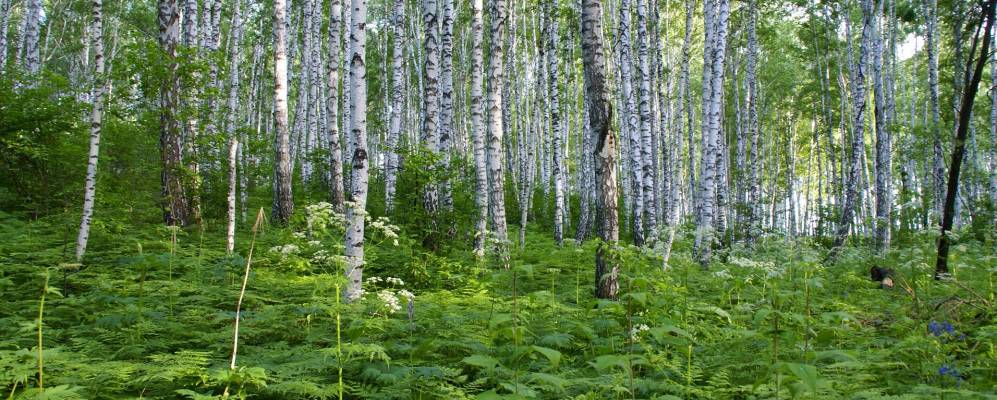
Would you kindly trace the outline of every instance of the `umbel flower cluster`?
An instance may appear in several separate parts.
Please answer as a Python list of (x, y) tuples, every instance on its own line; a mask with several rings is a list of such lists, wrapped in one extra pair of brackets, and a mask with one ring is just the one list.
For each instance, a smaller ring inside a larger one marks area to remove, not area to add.
[(406, 285), (402, 279), (394, 277), (380, 277), (374, 276), (366, 279), (365, 283), (376, 288), (379, 285), (384, 284), (389, 286), (377, 291), (376, 295), (379, 306), (376, 313), (380, 313), (386, 316), (400, 312), (402, 308), (403, 299), (407, 305), (411, 316), (415, 295), (411, 292), (400, 287)]

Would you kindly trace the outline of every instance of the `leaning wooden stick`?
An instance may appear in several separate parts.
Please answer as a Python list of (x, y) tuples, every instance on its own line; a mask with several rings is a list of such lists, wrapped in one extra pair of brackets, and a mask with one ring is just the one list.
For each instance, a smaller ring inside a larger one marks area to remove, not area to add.
[[(234, 325), (233, 338), (233, 349), (230, 364), (230, 369), (236, 369), (236, 362), (238, 345), (241, 308), (245, 293), (249, 275), (256, 236), (264, 217), (264, 211), (262, 206), (259, 211), (255, 222), (252, 228), (253, 235), (251, 240), (250, 247), (248, 252), (245, 270), (239, 297), (237, 303)], [(229, 394), (229, 388), (227, 384), (223, 395), (226, 399)]]

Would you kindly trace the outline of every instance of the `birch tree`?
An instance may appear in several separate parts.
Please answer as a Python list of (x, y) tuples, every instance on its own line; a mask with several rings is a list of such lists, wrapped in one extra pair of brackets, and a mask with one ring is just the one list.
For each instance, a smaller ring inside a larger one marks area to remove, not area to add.
[(328, 120), (327, 129), (327, 138), (330, 154), (329, 163), (330, 201), (336, 211), (342, 212), (344, 205), (344, 192), (342, 146), (340, 140), (339, 120), (340, 62), (342, 16), (343, 12), (341, 0), (330, 0), (327, 78), (328, 91), (326, 101), (327, 116)]
[[(440, 73), (439, 69), (440, 55), (438, 9), (438, 0), (422, 0), (423, 10), (424, 48), (425, 54), (423, 72), (423, 119), (421, 140), (425, 149), (435, 155), (439, 147), (439, 81)], [(424, 192), (424, 206), (428, 214), (433, 217), (434, 230), (438, 221), (435, 221), (439, 202), (437, 189), (434, 183), (430, 182), (425, 185)]]
[(558, 246), (563, 244), (565, 212), (564, 208), (565, 196), (565, 184), (562, 172), (563, 165), (562, 154), (562, 124), (560, 110), (561, 109), (559, 92), (557, 44), (558, 46), (558, 31), (557, 8), (556, 3), (547, 5), (546, 19), (547, 41), (546, 61), (548, 65), (548, 87), (547, 96), (550, 106), (549, 118), (550, 118), (552, 141), (551, 162), (555, 201), (554, 208), (554, 239)]
[(726, 46), (726, 32), (729, 13), (729, 0), (704, 0), (705, 37), (703, 85), (702, 150), (699, 185), (699, 216), (696, 233), (695, 246), (697, 257), (701, 265), (706, 267), (712, 257), (712, 248), (715, 236), (714, 218), (716, 214), (717, 178), (718, 157), (722, 151), (721, 126), (721, 102), (724, 66), (724, 54)]
[(82, 261), (87, 245), (95, 198), (97, 165), (98, 163), (105, 93), (106, 89), (105, 78), (105, 68), (103, 34), (103, 15), (102, 0), (91, 0), (92, 12), (92, 30), (91, 34), (94, 59), (92, 98), (93, 102), (90, 119), (91, 124), (88, 159), (84, 194), (83, 211), (76, 244), (76, 262)]
[[(503, 122), (503, 89), (505, 85), (504, 76), (504, 53), (503, 44), (506, 33), (505, 29), (507, 0), (491, 0), (490, 32), (491, 36), (490, 48), (488, 60), (488, 75), (489, 81), (487, 97), (488, 115), (488, 159), (490, 203), (492, 230), (499, 245), (499, 251), (504, 252), (508, 238), (504, 195), (503, 144), (504, 127)], [(503, 253), (503, 261), (508, 265)]]
[(652, 116), (651, 103), (652, 73), (650, 68), (649, 53), (648, 13), (647, 0), (637, 0), (637, 32), (638, 74), (640, 83), (638, 108), (640, 119), (640, 131), (641, 145), (640, 149), (641, 165), (641, 181), (647, 228), (647, 232), (654, 233), (657, 229), (657, 217), (658, 213), (656, 195), (656, 171), (654, 167), (657, 156), (652, 145)]
[(940, 218), (942, 209), (944, 192), (944, 170), (942, 140), (940, 125), (940, 113), (938, 81), (938, 51), (936, 33), (938, 21), (937, 0), (927, 0), (925, 13), (927, 18), (926, 35), (926, 46), (929, 92), (929, 103), (931, 118), (930, 129), (932, 133), (932, 144), (933, 148), (932, 167), (933, 208), (936, 218)]
[(640, 246), (644, 243), (643, 215), (644, 211), (642, 173), (643, 163), (641, 157), (641, 134), (638, 124), (638, 113), (636, 107), (635, 97), (632, 87), (633, 83), (630, 28), (631, 0), (621, 0), (620, 4), (617, 51), (619, 62), (620, 97), (623, 104), (623, 121), (626, 123), (621, 126), (621, 131), (625, 131), (629, 141), (629, 158), (630, 174), (628, 175), (630, 195), (628, 202), (630, 206), (632, 230), (634, 244)]
[[(454, 134), (454, 110), (453, 59), (454, 0), (442, 0), (442, 17), (440, 29), (440, 70), (441, 74), (440, 83), (440, 114), (437, 152), (440, 157), (440, 167), (444, 172), (449, 168), (450, 160), (450, 149)], [(453, 206), (453, 201), (449, 179), (446, 172), (440, 184), (440, 202), (444, 210), (451, 211)]]
[(884, 88), (884, 58), (883, 53), (884, 39), (877, 22), (883, 14), (883, 4), (886, 0), (878, 0), (872, 24), (873, 58), (872, 62), (874, 87), (875, 110), (876, 149), (875, 164), (876, 168), (875, 189), (876, 222), (875, 233), (877, 245), (880, 252), (884, 252), (890, 247), (890, 237), (892, 198), (892, 162), (890, 124), (887, 109), (886, 93), (888, 88)]
[(484, 43), (483, 10), (483, 0), (472, 0), (472, 38), (473, 42), (471, 56), (471, 125), (474, 163), (475, 167), (475, 202), (478, 214), (476, 219), (475, 230), (474, 253), (481, 258), (484, 254), (489, 202), (488, 197), (488, 170), (486, 165), (484, 108), (483, 95), (483, 47)]
[(231, 24), (231, 33), (229, 45), (229, 93), (227, 103), (226, 126), (226, 132), (229, 138), (228, 159), (228, 184), (227, 207), (227, 231), (226, 252), (230, 255), (234, 252), (235, 238), (236, 212), (237, 169), (239, 142), (236, 119), (239, 108), (240, 72), (239, 65), (241, 54), (241, 40), (242, 28), (240, 0), (234, 0)]
[(748, 212), (747, 225), (747, 237), (749, 242), (753, 240), (760, 231), (759, 218), (756, 205), (761, 201), (758, 176), (759, 146), (758, 107), (758, 99), (757, 64), (758, 46), (756, 28), (758, 11), (756, 0), (750, 0), (748, 7), (749, 17), (747, 33), (747, 55), (745, 77), (747, 88), (747, 121), (746, 126), (748, 139), (751, 144), (751, 150), (749, 154), (747, 184), (749, 189), (748, 202), (744, 208)]
[[(989, 187), (991, 205), (995, 208), (995, 212), (997, 212), (997, 43), (991, 43), (992, 47), (990, 53), (990, 74), (991, 78), (990, 97), (991, 104), (990, 117), (990, 137), (989, 164), (990, 168)], [(3, 63), (0, 63), (1, 68)]]
[(680, 120), (685, 119), (683, 126), (687, 141), (687, 168), (688, 180), (687, 196), (690, 210), (695, 207), (693, 199), (696, 189), (694, 146), (693, 116), (694, 112), (690, 78), (690, 70), (691, 46), (693, 30), (693, 17), (696, 0), (685, 0), (685, 30), (682, 48), (682, 59), (680, 69), (680, 84), (682, 96), (680, 96), (678, 118)]
[(346, 218), (348, 223), (345, 242), (346, 276), (348, 281), (345, 296), (348, 301), (356, 300), (362, 295), (362, 276), (364, 264), (364, 236), (369, 169), (366, 139), (367, 131), (366, 120), (367, 108), (366, 63), (365, 53), (367, 5), (365, 0), (352, 0), (352, 24), (350, 30), (350, 48), (349, 57), (350, 63), (351, 113), (351, 132), (355, 145), (352, 157), (351, 182), (351, 196)]
[(3, 76), (6, 69), (8, 50), (9, 45), (8, 30), (11, 12), (12, 0), (0, 0), (0, 76)]
[(618, 278), (619, 267), (609, 259), (607, 246), (615, 246), (619, 239), (619, 221), (617, 213), (616, 138), (610, 129), (612, 115), (611, 106), (609, 102), (605, 75), (606, 63), (603, 47), (603, 13), (601, 0), (582, 0), (581, 27), (581, 36), (584, 74), (588, 107), (589, 122), (595, 145), (594, 149), (597, 196), (596, 217), (599, 234), (603, 242), (597, 249), (595, 263), (595, 294), (597, 298), (611, 299), (617, 297), (619, 287)]
[(177, 57), (177, 47), (179, 36), (179, 14), (176, 0), (158, 0), (158, 13), (159, 43), (167, 60), (165, 76), (161, 84), (159, 94), (160, 118), (160, 145), (162, 168), (161, 178), (163, 202), (164, 220), (167, 225), (186, 226), (191, 212), (182, 179), (183, 162), (182, 158), (183, 148), (177, 111), (180, 97), (179, 92), (180, 81)]
[(41, 28), (42, 0), (25, 0), (26, 7), (25, 14), (21, 17), (24, 19), (23, 50), (24, 54), (23, 59), (24, 63), (23, 68), (30, 74), (34, 75), (40, 71), (41, 63), (40, 47), (39, 47)]
[(864, 151), (864, 134), (865, 112), (867, 100), (866, 93), (865, 73), (868, 62), (869, 48), (872, 44), (873, 26), (873, 9), (872, 0), (861, 0), (863, 16), (863, 23), (858, 61), (852, 63), (853, 74), (852, 79), (852, 115), (853, 121), (851, 147), (851, 161), (849, 170), (847, 174), (847, 183), (845, 201), (842, 207), (841, 217), (836, 234), (834, 244), (828, 257), (829, 261), (834, 261), (852, 226), (856, 208), (860, 200), (858, 191)]
[(406, 44), (405, 19), (405, 0), (395, 0), (393, 4), (393, 32), (392, 79), (390, 117), (388, 133), (386, 140), (385, 169), (385, 199), (386, 209), (389, 213), (394, 207), (394, 200), (397, 181), (398, 166), (399, 162), (397, 148), (402, 129), (405, 88), (404, 73), (405, 58), (404, 48)]
[(273, 25), (274, 35), (274, 98), (275, 148), (273, 194), (273, 200), (271, 214), (273, 222), (280, 224), (287, 224), (293, 212), (293, 200), (291, 183), (292, 175), (291, 166), (290, 137), (288, 124), (287, 91), (288, 78), (287, 39), (287, 9), (286, 0), (275, 0)]

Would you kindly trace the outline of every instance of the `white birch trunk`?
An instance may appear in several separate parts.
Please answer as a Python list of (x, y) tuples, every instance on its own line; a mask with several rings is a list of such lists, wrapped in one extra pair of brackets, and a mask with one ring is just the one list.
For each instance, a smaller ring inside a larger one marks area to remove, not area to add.
[[(842, 209), (841, 218), (836, 235), (835, 242), (827, 259), (833, 261), (844, 242), (852, 225), (856, 207), (860, 206), (859, 188), (862, 170), (862, 159), (865, 153), (864, 136), (865, 111), (867, 101), (866, 94), (865, 71), (868, 63), (869, 47), (872, 43), (873, 19), (872, 0), (862, 0), (863, 18), (863, 26), (858, 60), (852, 63), (852, 110), (853, 125), (852, 130), (851, 153), (851, 162), (849, 170), (845, 201)], [(850, 32), (846, 24), (846, 31)]]
[(991, 83), (990, 98), (991, 102), (990, 119), (990, 126), (989, 131), (991, 144), (989, 154), (990, 161), (989, 162), (990, 169), (989, 180), (989, 192), (991, 204), (997, 213), (997, 41), (994, 41), (990, 52), (990, 65)]
[(483, 92), (483, 45), (484, 41), (483, 26), (483, 0), (472, 0), (472, 19), (473, 41), (471, 57), (471, 124), (474, 162), (475, 166), (475, 202), (478, 214), (476, 219), (475, 232), (474, 252), (479, 257), (484, 256), (485, 240), (487, 233), (488, 203), (488, 172), (486, 163), (485, 142), (485, 130)]
[(936, 33), (938, 21), (938, 15), (937, 0), (927, 0), (926, 5), (927, 24), (926, 37), (926, 45), (929, 92), (929, 103), (931, 118), (930, 128), (932, 133), (933, 147), (932, 169), (933, 197), (932, 201), (935, 216), (931, 219), (938, 222), (941, 217), (945, 187), (944, 176), (945, 172), (944, 168), (941, 129), (938, 79), (938, 50)]
[(39, 41), (40, 41), (42, 4), (42, 0), (26, 0), (26, 13), (23, 17), (25, 21), (24, 38), (24, 69), (30, 74), (36, 74), (40, 71), (41, 65)]
[(872, 63), (873, 71), (875, 106), (876, 151), (875, 158), (875, 214), (876, 220), (875, 233), (878, 250), (882, 253), (890, 247), (892, 212), (892, 163), (890, 123), (887, 108), (886, 89), (884, 85), (884, 60), (883, 53), (884, 41), (883, 36), (878, 27), (878, 21), (883, 13), (883, 4), (885, 0), (878, 0), (874, 16), (872, 26), (873, 59)]
[(0, 0), (0, 76), (3, 76), (6, 69), (8, 49), (9, 45), (8, 28), (10, 19), (12, 0)]
[(275, 125), (275, 174), (273, 186), (272, 220), (278, 224), (286, 224), (290, 218), (293, 211), (293, 202), (291, 182), (290, 136), (288, 128), (287, 89), (288, 79), (287, 38), (287, 9), (285, 0), (275, 0), (274, 5), (275, 14), (273, 22), (274, 36), (274, 59), (275, 76), (274, 89)]
[(105, 68), (103, 34), (103, 23), (102, 0), (91, 0), (92, 10), (92, 43), (94, 55), (93, 87), (90, 138), (82, 217), (76, 244), (76, 261), (81, 262), (85, 252), (89, 236), (89, 232), (95, 199), (96, 179), (104, 103), (104, 98), (107, 85), (105, 81)]
[(546, 26), (547, 32), (546, 55), (548, 67), (548, 86), (547, 97), (550, 104), (550, 117), (552, 141), (551, 162), (555, 201), (554, 208), (554, 239), (558, 246), (563, 244), (565, 212), (564, 206), (565, 200), (565, 184), (562, 170), (563, 166), (562, 153), (562, 123), (560, 111), (560, 103), (558, 73), (558, 59), (557, 48), (559, 39), (558, 33), (557, 9), (556, 5), (548, 5)]
[[(440, 41), (440, 107), (438, 139), (438, 146), (437, 151), (440, 156), (440, 168), (446, 171), (450, 165), (450, 155), (454, 132), (453, 48), (454, 10), (454, 0), (442, 0), (442, 13)], [(449, 173), (445, 172), (439, 186), (440, 202), (443, 210), (451, 211), (453, 207), (453, 201), (450, 182), (448, 177)]]
[(631, 48), (630, 25), (631, 4), (629, 0), (621, 0), (620, 7), (618, 33), (618, 40), (619, 74), (621, 90), (621, 99), (624, 109), (622, 116), (625, 123), (625, 131), (629, 141), (628, 158), (631, 173), (626, 176), (629, 184), (624, 186), (629, 189), (629, 200), (632, 230), (634, 244), (640, 246), (644, 243), (644, 229), (643, 222), (644, 204), (641, 149), (642, 138), (638, 122), (638, 114), (635, 96), (632, 86), (633, 81)]
[(704, 52), (703, 91), (702, 145), (701, 170), (699, 196), (699, 220), (696, 233), (695, 247), (698, 260), (705, 269), (712, 257), (712, 248), (715, 237), (714, 228), (714, 219), (716, 211), (717, 175), (718, 157), (722, 151), (720, 130), (722, 86), (724, 69), (723, 64), (726, 41), (727, 18), (729, 14), (729, 0), (706, 0), (704, 6), (704, 17), (706, 21), (706, 48)]
[(352, 23), (350, 31), (350, 49), (349, 58), (350, 62), (351, 114), (351, 133), (355, 146), (352, 157), (351, 184), (351, 203), (347, 210), (347, 229), (345, 241), (346, 272), (347, 284), (345, 295), (347, 301), (357, 300), (362, 294), (362, 276), (364, 265), (364, 234), (369, 170), (366, 137), (367, 96), (365, 54), (367, 5), (365, 0), (352, 0)]
[(393, 209), (399, 163), (398, 144), (402, 129), (405, 88), (405, 57), (404, 48), (406, 43), (405, 20), (405, 0), (395, 0), (393, 14), (393, 33), (392, 82), (390, 117), (388, 135), (386, 139), (385, 180), (385, 198), (386, 210), (390, 213)]
[(757, 18), (757, 7), (756, 0), (749, 0), (748, 44), (745, 77), (747, 88), (747, 109), (746, 134), (751, 146), (748, 164), (747, 182), (748, 190), (747, 203), (744, 209), (748, 212), (747, 225), (747, 238), (750, 243), (760, 234), (759, 217), (757, 211), (757, 204), (761, 201), (758, 176), (759, 147), (758, 106), (757, 58), (758, 54), (758, 46), (756, 30)]
[(234, 0), (231, 28), (232, 32), (229, 45), (229, 94), (227, 103), (226, 126), (226, 132), (229, 138), (228, 161), (227, 229), (226, 254), (233, 255), (235, 240), (236, 212), (237, 171), (239, 143), (236, 118), (239, 110), (239, 93), (241, 79), (239, 65), (241, 53), (241, 43), (242, 25), (240, 4), (242, 0)]
[(638, 68), (640, 83), (638, 109), (640, 117), (640, 135), (641, 139), (640, 154), (642, 163), (641, 174), (643, 201), (645, 209), (647, 232), (656, 235), (658, 210), (656, 204), (655, 189), (657, 185), (654, 165), (656, 165), (657, 153), (653, 151), (652, 140), (652, 116), (651, 103), (652, 73), (650, 68), (649, 57), (648, 19), (647, 0), (637, 0), (638, 30), (637, 36)]
[(341, 0), (330, 0), (330, 11), (329, 24), (327, 80), (328, 90), (328, 95), (326, 99), (326, 105), (328, 122), (327, 129), (327, 137), (330, 154), (329, 161), (330, 201), (334, 209), (340, 212), (344, 211), (343, 152), (340, 138), (339, 121), (340, 63), (342, 19), (342, 7)]
[(490, 199), (492, 230), (499, 245), (499, 251), (504, 263), (508, 266), (508, 261), (505, 252), (508, 238), (504, 195), (503, 140), (505, 129), (503, 125), (503, 89), (505, 85), (504, 74), (504, 53), (503, 44), (506, 33), (505, 25), (506, 21), (506, 0), (491, 0), (491, 11), (490, 22), (491, 39), (488, 63), (488, 73), (489, 81), (487, 97), (488, 106), (488, 160)]
[[(438, 0), (422, 0), (423, 10), (424, 44), (425, 55), (423, 73), (424, 78), (423, 99), (424, 110), (421, 140), (426, 149), (435, 155), (439, 149), (439, 102), (440, 55), (438, 9)], [(434, 229), (438, 228), (436, 218), (439, 203), (437, 187), (434, 183), (428, 182), (424, 189), (424, 206), (428, 214), (432, 216)]]

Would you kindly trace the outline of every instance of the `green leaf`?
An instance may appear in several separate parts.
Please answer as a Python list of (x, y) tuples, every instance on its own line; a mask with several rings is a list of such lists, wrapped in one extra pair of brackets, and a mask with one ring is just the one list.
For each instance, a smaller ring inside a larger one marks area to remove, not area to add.
[(499, 361), (492, 357), (485, 355), (480, 355), (476, 354), (464, 358), (462, 362), (466, 364), (484, 369), (492, 369), (499, 365)]
[(787, 363), (786, 366), (800, 381), (804, 383), (811, 392), (817, 392), (817, 370), (815, 366), (807, 364), (791, 363)]
[(563, 355), (559, 351), (552, 349), (533, 345), (532, 349), (542, 354), (547, 358), (551, 365), (551, 369), (556, 369), (558, 366)]
[(723, 318), (727, 320), (728, 323), (732, 323), (732, 319), (729, 313), (721, 308), (716, 306), (705, 306), (701, 307), (698, 307), (697, 310), (706, 312), (710, 312), (714, 313)]

